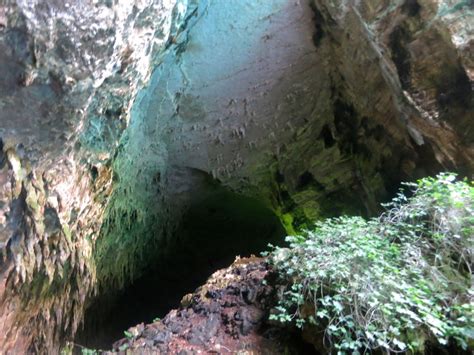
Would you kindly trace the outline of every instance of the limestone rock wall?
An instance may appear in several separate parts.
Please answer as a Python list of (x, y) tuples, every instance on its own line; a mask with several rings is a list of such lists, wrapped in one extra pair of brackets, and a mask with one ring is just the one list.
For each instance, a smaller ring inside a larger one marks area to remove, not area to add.
[(473, 172), (472, 86), (473, 76), (473, 9), (470, 1), (433, 0), (363, 1), (315, 0), (309, 3), (298, 0), (241, 0), (237, 1), (185, 0), (88, 1), (0, 1), (0, 335), (0, 349), (23, 351), (27, 349), (57, 349), (63, 339), (73, 336), (92, 293), (124, 286), (166, 250), (188, 205), (211, 193), (215, 183), (264, 201), (278, 215), (289, 232), (317, 217), (343, 213), (374, 214), (379, 201), (390, 196), (401, 180), (409, 180), (446, 169), (468, 174)]
[(148, 78), (161, 50), (165, 47), (185, 11), (185, 3), (174, 1), (18, 1), (1, 1), (0, 4), (0, 224), (0, 350), (24, 354), (27, 349), (41, 351), (57, 349), (61, 339), (74, 333), (81, 319), (86, 298), (93, 292), (96, 281), (92, 252), (112, 185), (111, 169), (108, 165), (122, 132), (127, 125), (129, 110), (138, 89)]

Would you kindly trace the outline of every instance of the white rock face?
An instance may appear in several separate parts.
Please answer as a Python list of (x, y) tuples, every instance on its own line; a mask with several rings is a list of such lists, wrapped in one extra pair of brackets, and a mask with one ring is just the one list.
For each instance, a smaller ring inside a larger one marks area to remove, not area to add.
[[(137, 216), (138, 222), (149, 227), (148, 218), (156, 221), (156, 233), (167, 224), (170, 231), (189, 202), (203, 195), (210, 186), (203, 182), (206, 176), (239, 191), (253, 194), (256, 189), (263, 189), (256, 195), (272, 204), (272, 192), (264, 186), (272, 180), (277, 160), (287, 145), (295, 141), (299, 130), (310, 122), (321, 127), (324, 123), (323, 115), (330, 110), (330, 79), (325, 67), (320, 64), (326, 59), (314, 47), (312, 40), (314, 29), (313, 14), (308, 4), (303, 2), (242, 0), (237, 2), (203, 1), (193, 10), (186, 31), (177, 36), (173, 47), (163, 55), (161, 64), (155, 71), (148, 86), (139, 94), (132, 109), (130, 124), (122, 140), (123, 146), (114, 163), (120, 185), (114, 197), (123, 214)], [(121, 227), (110, 232), (111, 238), (126, 239), (120, 232), (130, 227), (115, 220), (113, 224)]]
[(370, 1), (316, 0), (310, 4), (299, 0), (115, 0), (91, 1), (19, 0), (0, 3), (0, 335), (0, 349), (16, 351), (47, 349), (54, 351), (63, 340), (75, 334), (85, 303), (100, 284), (111, 289), (126, 283), (142, 271), (170, 239), (188, 205), (212, 193), (215, 183), (261, 200), (276, 212), (289, 230), (317, 217), (342, 213), (374, 213), (379, 200), (387, 197), (401, 182), (448, 168), (472, 174), (474, 157), (472, 120), (473, 42), (473, 13), (471, 3), (432, 0)]
[[(10, 65), (2, 68), (4, 83), (2, 101), (2, 137), (7, 147), (16, 143), (22, 143), (27, 149), (31, 146), (74, 143), (84, 123), (84, 117), (88, 115), (103, 115), (113, 102), (114, 95), (125, 103), (121, 119), (126, 119), (127, 106), (139, 85), (146, 81), (151, 71), (151, 62), (167, 40), (172, 29), (172, 13), (177, 1), (119, 1), (114, 3), (110, 1), (81, 1), (77, 2), (19, 1), (2, 7), (4, 27), (2, 37), (2, 61)], [(43, 159), (46, 151), (56, 153), (58, 149), (47, 149), (40, 152), (32, 152), (31, 159)], [(108, 94), (109, 103), (95, 103), (94, 96)], [(22, 125), (18, 124), (18, 120), (23, 120)], [(64, 110), (61, 115), (57, 111)]]

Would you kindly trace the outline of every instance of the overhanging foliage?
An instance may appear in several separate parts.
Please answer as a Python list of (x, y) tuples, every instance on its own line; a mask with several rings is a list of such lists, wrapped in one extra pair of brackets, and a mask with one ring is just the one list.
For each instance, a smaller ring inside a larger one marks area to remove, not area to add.
[(343, 217), (331, 219), (316, 224), (315, 228), (299, 235), (287, 237), (290, 248), (274, 248), (269, 258), (288, 287), (271, 318), (284, 322), (295, 322), (298, 327), (313, 327), (324, 331), (326, 345), (341, 352), (357, 353), (378, 348), (390, 351), (422, 351), (427, 340), (438, 341), (442, 346), (454, 341), (465, 350), (471, 345), (474, 337), (474, 292), (472, 280), (474, 224), (474, 188), (471, 182), (456, 181), (454, 174), (441, 174), (434, 178), (427, 178), (405, 185), (413, 191), (410, 197), (400, 192), (391, 203), (385, 205), (387, 211), (378, 218), (368, 220), (358, 217)]

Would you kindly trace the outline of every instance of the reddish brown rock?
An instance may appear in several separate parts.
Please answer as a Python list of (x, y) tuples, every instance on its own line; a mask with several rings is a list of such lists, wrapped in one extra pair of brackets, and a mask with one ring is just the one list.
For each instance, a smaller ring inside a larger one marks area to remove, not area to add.
[(184, 297), (179, 308), (171, 311), (160, 321), (146, 325), (140, 324), (128, 330), (129, 337), (118, 341), (113, 346), (114, 352), (140, 354), (227, 354), (241, 352), (247, 354), (278, 354), (300, 352), (311, 353), (312, 349), (310, 345), (305, 345), (299, 336), (290, 330), (268, 322), (268, 315), (275, 301), (275, 289), (267, 281), (271, 276), (270, 269), (264, 258), (250, 257), (236, 260), (230, 267), (215, 272), (206, 283), (193, 293)]

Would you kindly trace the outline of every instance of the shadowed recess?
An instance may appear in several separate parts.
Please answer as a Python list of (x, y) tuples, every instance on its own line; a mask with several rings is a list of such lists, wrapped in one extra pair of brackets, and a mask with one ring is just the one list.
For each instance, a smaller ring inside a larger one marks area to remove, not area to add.
[(256, 254), (265, 249), (268, 243), (281, 245), (285, 232), (277, 216), (259, 201), (227, 191), (219, 186), (215, 191), (190, 205), (188, 210), (184, 215), (171, 244), (167, 245), (164, 258), (156, 258), (156, 264), (150, 265), (145, 274), (140, 277), (122, 291), (104, 296), (91, 305), (86, 314), (84, 328), (75, 340), (79, 344), (95, 348), (109, 348), (113, 341), (123, 337), (123, 331), (129, 327), (142, 322), (148, 323), (157, 317), (163, 317), (169, 310), (178, 306), (181, 298), (187, 293), (191, 292), (201, 284), (215, 271), (230, 264), (234, 260), (236, 255), (245, 256)]

